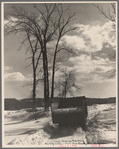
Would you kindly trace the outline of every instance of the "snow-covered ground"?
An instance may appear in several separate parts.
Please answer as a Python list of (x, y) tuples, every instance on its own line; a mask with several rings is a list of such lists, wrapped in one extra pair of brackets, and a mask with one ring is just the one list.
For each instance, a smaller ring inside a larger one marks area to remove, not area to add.
[(116, 144), (116, 137), (117, 139), (116, 133), (117, 135), (116, 130), (116, 104), (107, 104), (105, 105), (94, 105), (90, 107), (88, 107), (89, 114), (88, 119), (88, 121), (86, 133), (87, 143), (94, 144), (108, 144), (106, 143), (110, 144), (111, 143)]
[(25, 109), (13, 111), (5, 111), (4, 114), (4, 135), (3, 142), (5, 147), (10, 146), (24, 146), (22, 147), (29, 146), (50, 147), (77, 147), (81, 145), (92, 144), (91, 146), (94, 147), (98, 144), (105, 144), (113, 146), (116, 146), (116, 104), (100, 104), (102, 105), (98, 105), (88, 106), (88, 113), (87, 126), (86, 131), (83, 131), (81, 127), (67, 127), (59, 128), (59, 126), (52, 123), (52, 120), (50, 111), (45, 113), (43, 108), (39, 108), (37, 112), (37, 115), (38, 119), (36, 120), (33, 119), (33, 116), (29, 109)]

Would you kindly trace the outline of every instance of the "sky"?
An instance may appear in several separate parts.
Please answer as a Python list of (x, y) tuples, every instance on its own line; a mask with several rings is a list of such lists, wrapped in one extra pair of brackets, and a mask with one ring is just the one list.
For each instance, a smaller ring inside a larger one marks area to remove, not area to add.
[[(77, 85), (81, 86), (81, 90), (79, 93), (75, 93), (75, 96), (81, 96), (83, 95), (87, 97), (96, 98), (101, 98), (116, 97), (116, 77), (110, 78), (109, 72), (112, 72), (116, 67), (116, 60), (114, 56), (116, 52), (116, 33), (113, 26), (113, 22), (103, 16), (95, 6), (91, 3), (74, 3), (70, 4), (63, 4), (64, 9), (70, 5), (70, 12), (72, 13), (76, 12), (74, 19), (69, 25), (68, 28), (73, 27), (77, 27), (75, 31), (69, 33), (62, 37), (61, 42), (65, 42), (67, 47), (71, 47), (69, 48), (77, 54), (75, 56), (71, 55), (69, 56), (64, 52), (60, 53), (60, 57), (67, 57), (65, 60), (59, 63), (60, 68), (67, 68), (67, 70), (71, 70), (76, 73)], [(19, 34), (11, 34), (9, 35), (4, 35), (4, 44), (3, 48), (4, 58), (4, 98), (14, 98), (18, 99), (27, 98), (31, 97), (32, 86), (30, 85), (32, 80), (32, 67), (25, 68), (29, 65), (30, 61), (25, 59), (28, 58), (28, 53), (26, 53), (26, 50), (28, 43), (23, 45), (19, 51), (19, 48), (24, 37), (22, 34), (18, 35)], [(33, 4), (24, 4), (26, 3), (14, 4), (15, 3), (9, 4), (5, 3), (4, 8), (4, 13), (10, 13), (12, 9), (11, 10), (11, 6), (16, 5), (20, 6), (26, 9), (31, 12), (35, 12)], [(37, 87), (37, 97), (43, 97), (43, 85), (41, 82)], [(57, 71), (56, 78), (60, 77), (59, 73), (61, 72)], [(52, 41), (49, 45), (52, 47), (54, 45)], [(41, 4), (38, 5), (42, 10)], [(5, 19), (4, 24), (7, 23)], [(68, 16), (66, 14), (65, 18)]]

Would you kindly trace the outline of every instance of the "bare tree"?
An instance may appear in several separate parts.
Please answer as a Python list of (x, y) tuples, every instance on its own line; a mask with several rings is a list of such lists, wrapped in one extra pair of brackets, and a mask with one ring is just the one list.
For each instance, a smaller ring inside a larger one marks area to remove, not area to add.
[[(43, 63), (44, 83), (44, 95), (45, 105), (45, 109), (49, 109), (49, 74), (48, 69), (49, 71), (48, 60), (48, 49), (47, 44), (52, 41), (55, 41), (56, 44), (54, 45), (55, 49), (54, 53), (53, 58), (52, 79), (52, 83), (51, 96), (53, 100), (54, 92), (54, 84), (56, 57), (57, 53), (61, 52), (60, 51), (66, 49), (64, 48), (59, 48), (59, 43), (61, 39), (64, 35), (70, 31), (76, 29), (74, 28), (67, 29), (67, 25), (71, 22), (75, 14), (70, 14), (70, 9), (68, 8), (64, 10), (62, 4), (58, 3), (56, 4), (41, 4), (42, 8), (40, 8), (35, 3), (34, 8), (37, 12), (35, 13), (31, 13), (27, 11), (23, 8), (21, 7), (13, 6), (13, 12), (8, 14), (7, 21), (8, 19), (8, 23), (6, 24), (6, 28), (8, 33), (23, 33), (27, 31), (27, 35), (24, 40), (23, 43), (28, 39), (30, 46), (32, 50), (33, 58), (35, 54), (35, 52), (37, 48), (34, 50), (32, 46), (31, 40), (32, 38), (36, 40), (36, 48), (38, 43), (39, 44), (42, 57)], [(35, 59), (33, 59), (33, 67), (35, 63)], [(68, 17), (64, 16), (69, 13)], [(32, 69), (35, 70), (35, 68)]]
[[(72, 20), (73, 22), (73, 18), (75, 15), (75, 13), (71, 14), (69, 12), (70, 11), (69, 7), (65, 9), (63, 9), (62, 3), (59, 8), (58, 6), (57, 8), (58, 16), (57, 15), (58, 19), (57, 27), (58, 25), (57, 38), (55, 47), (54, 56), (53, 62), (52, 73), (52, 80), (51, 95), (51, 99), (53, 102), (54, 92), (54, 85), (55, 71), (56, 71), (55, 69), (56, 65), (55, 67), (56, 63), (57, 55), (60, 51), (65, 50), (69, 52), (72, 52), (68, 50), (65, 46), (61, 47), (59, 46), (59, 42), (63, 36), (67, 34), (67, 33), (76, 29), (76, 27), (71, 28), (67, 29), (67, 27)], [(65, 20), (64, 17), (65, 13), (67, 13), (68, 11), (68, 14), (69, 14), (67, 18)]]
[(33, 106), (35, 111), (35, 107), (36, 89), (36, 85), (39, 79), (37, 81), (36, 77), (36, 73), (39, 63), (39, 61), (42, 55), (41, 56), (42, 52), (41, 46), (38, 47), (39, 41), (37, 37), (38, 32), (36, 28), (39, 22), (36, 22), (37, 18), (38, 17), (34, 14), (29, 14), (26, 10), (21, 7), (14, 6), (12, 7), (13, 11), (10, 15), (10, 13), (6, 15), (5, 16), (6, 21), (7, 19), (7, 24), (5, 24), (5, 30), (7, 34), (13, 33), (18, 34), (22, 34), (22, 35), (24, 38), (20, 48), (24, 45), (24, 43), (28, 41), (29, 43), (29, 45), (26, 51), (31, 51), (31, 56), (26, 59), (31, 59), (31, 63), (27, 67), (31, 65), (32, 65), (33, 75)]
[[(33, 44), (30, 38), (30, 36), (28, 32), (27, 34), (28, 40), (31, 48), (32, 54), (32, 58), (31, 56), (32, 62), (30, 63), (32, 63), (33, 77), (33, 111), (36, 112), (36, 106), (35, 102), (36, 98), (36, 86), (39, 79), (37, 80), (36, 76), (37, 76), (36, 72), (37, 73), (38, 64), (41, 57), (41, 50), (39, 53), (37, 53), (38, 50), (38, 40), (35, 41), (35, 45), (33, 47)], [(38, 56), (36, 59), (36, 54), (37, 54), (39, 55)], [(36, 117), (35, 118), (36, 120)]]
[(66, 97), (68, 93), (72, 96), (74, 96), (74, 92), (79, 92), (81, 91), (81, 87), (78, 87), (80, 86), (76, 84), (77, 81), (75, 72), (71, 70), (69, 72), (66, 67), (60, 70), (61, 75), (59, 76), (60, 78), (58, 80), (55, 84), (55, 89), (59, 92), (58, 95), (59, 97), (66, 98)]
[[(45, 27), (42, 31), (43, 35), (43, 40), (41, 40), (41, 36), (40, 38), (38, 38), (42, 48), (42, 41), (43, 43), (44, 47), (43, 54), (43, 59), (44, 65), (43, 63), (44, 69), (44, 76), (45, 78), (44, 83), (46, 84), (44, 89), (46, 94), (46, 98), (44, 93), (45, 100), (46, 99), (48, 99), (49, 95), (49, 83), (48, 72), (48, 68), (47, 47), (47, 42), (56, 40), (55, 41), (56, 44), (54, 45), (55, 49), (53, 57), (54, 57), (53, 59), (52, 76), (52, 81), (51, 94), (51, 98), (53, 101), (54, 93), (54, 83), (55, 71), (56, 57), (59, 52), (63, 50), (67, 50), (69, 52), (67, 48), (63, 47), (64, 48), (59, 48), (59, 43), (62, 37), (70, 31), (72, 31), (76, 29), (76, 27), (75, 27), (68, 29), (67, 28), (68, 24), (72, 21), (75, 14), (76, 13), (72, 14), (69, 13), (70, 11), (69, 7), (65, 9), (64, 10), (62, 4), (44, 4), (44, 12), (35, 5), (34, 6), (38, 11), (41, 15), (42, 21)], [(65, 17), (66, 14), (68, 14), (68, 17)]]
[[(9, 15), (5, 16), (8, 22), (7, 23), (6, 25), (5, 23), (5, 30), (7, 34), (14, 33), (21, 33), (26, 36), (25, 37), (22, 43), (21, 44), (20, 50), (21, 48), (24, 44), (26, 42), (30, 43), (29, 44), (29, 45), (26, 51), (31, 51), (31, 56), (26, 59), (31, 59), (31, 63), (27, 66), (28, 68), (31, 64), (32, 65), (33, 75), (33, 88), (32, 92), (33, 104), (33, 112), (37, 112), (36, 111), (36, 107), (35, 103), (36, 97), (36, 85), (38, 80), (36, 78), (36, 74), (39, 62), (41, 56), (41, 52), (40, 50), (38, 54), (38, 40), (36, 39), (33, 40), (31, 39), (35, 37), (32, 36), (32, 32), (30, 28), (32, 27), (32, 24), (28, 23), (28, 22), (31, 18), (29, 17), (28, 19), (28, 16), (25, 10), (20, 8), (18, 9), (17, 7), (13, 7), (14, 12), (13, 12), (10, 17)], [(37, 58), (36, 56), (37, 53)], [(35, 113), (34, 114), (35, 117)], [(18, 13), (15, 13), (16, 12)], [(12, 18), (13, 17), (15, 18)], [(36, 117), (35, 118), (36, 120)]]
[[(44, 93), (45, 105), (45, 109), (47, 109), (49, 105), (48, 106), (49, 100), (49, 91), (48, 74), (48, 67), (47, 56), (47, 52), (46, 45), (47, 43), (52, 37), (54, 30), (52, 32), (48, 32), (49, 23), (49, 19), (44, 17), (45, 15), (40, 10), (35, 7), (36, 8), (33, 8), (38, 10), (40, 14), (40, 19), (38, 15), (31, 13), (31, 14), (21, 7), (13, 6), (13, 11), (12, 13), (7, 15), (7, 18), (8, 22), (5, 26), (7, 33), (19, 33), (23, 35), (27, 32), (26, 36), (27, 35), (22, 43), (23, 43), (28, 39), (30, 46), (32, 50), (32, 62), (34, 69), (33, 67), (34, 72), (38, 65), (38, 60), (36, 64), (36, 68), (34, 67), (35, 61), (35, 52), (39, 50), (37, 50), (37, 45), (39, 42), (41, 52), (39, 52), (41, 57), (41, 53), (42, 55), (43, 61), (44, 79)], [(35, 51), (33, 47), (30, 39), (33, 39), (37, 40), (36, 46), (35, 47)], [(53, 7), (52, 9), (54, 9)], [(34, 74), (35, 76), (35, 73)], [(35, 77), (34, 78), (35, 80)]]
[(104, 3), (106, 4), (102, 3), (104, 4), (100, 3), (94, 4), (94, 6), (98, 9), (101, 14), (111, 21), (116, 22), (116, 3), (115, 2), (113, 3)]

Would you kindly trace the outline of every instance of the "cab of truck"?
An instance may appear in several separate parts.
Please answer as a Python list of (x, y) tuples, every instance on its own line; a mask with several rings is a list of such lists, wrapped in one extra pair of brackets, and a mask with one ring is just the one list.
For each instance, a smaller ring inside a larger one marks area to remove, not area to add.
[(83, 97), (67, 98), (61, 98), (58, 105), (58, 108), (52, 111), (52, 117), (53, 123), (58, 124), (61, 126), (64, 125), (78, 125), (82, 127), (83, 128), (85, 128), (86, 124), (86, 122), (88, 114), (87, 109), (87, 105), (85, 96), (81, 96)]

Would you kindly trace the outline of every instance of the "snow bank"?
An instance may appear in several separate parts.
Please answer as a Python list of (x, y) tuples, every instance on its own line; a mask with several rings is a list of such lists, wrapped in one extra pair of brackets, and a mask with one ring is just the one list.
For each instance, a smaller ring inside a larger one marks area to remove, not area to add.
[[(90, 116), (88, 117), (88, 121), (86, 133), (87, 143), (92, 144), (104, 144), (111, 143), (116, 144), (116, 108), (115, 104), (109, 104), (105, 105), (97, 105), (97, 106), (95, 105), (91, 107), (89, 107), (89, 114)], [(94, 115), (94, 117), (91, 116)], [(93, 111), (94, 113), (91, 112)], [(95, 109), (97, 110), (94, 110)]]
[[(8, 145), (28, 146), (37, 145), (40, 147), (46, 146), (69, 147), (75, 147), (73, 146), (67, 146), (70, 145), (75, 145), (77, 148), (76, 144), (87, 144), (85, 143), (92, 144), (116, 144), (116, 104), (100, 104), (102, 105), (98, 105), (88, 106), (88, 112), (87, 127), (86, 132), (82, 131), (82, 127), (67, 127), (59, 128), (59, 126), (52, 123), (51, 117), (51, 113), (50, 112), (46, 112), (44, 117), (43, 118), (39, 117), (39, 118), (36, 122), (35, 120), (24, 122), (23, 126), (22, 124), (23, 123), (12, 125), (6, 125), (5, 127), (8, 132), (10, 127), (14, 127), (11, 129), (17, 128), (17, 132), (18, 131), (19, 127), (16, 127), (17, 125), (22, 128), (23, 127), (23, 131), (26, 131), (26, 128), (31, 129), (35, 128), (35, 130), (32, 134), (28, 134), (24, 136), (17, 136), (17, 138), (9, 142)], [(28, 112), (23, 110), (19, 111), (7, 113), (6, 111), (6, 120), (9, 116), (11, 117), (17, 115), (27, 115)], [(39, 109), (41, 114), (43, 111), (43, 109)], [(64, 145), (65, 143), (65, 146), (56, 146), (59, 145)], [(6, 136), (9, 137), (11, 136)]]
[(32, 134), (22, 137), (20, 137), (14, 140), (7, 144), (10, 145), (29, 145), (27, 146), (32, 145), (41, 145), (45, 143), (43, 142), (47, 142), (46, 141), (49, 137), (50, 136), (46, 133), (41, 129), (41, 130), (34, 134)]

